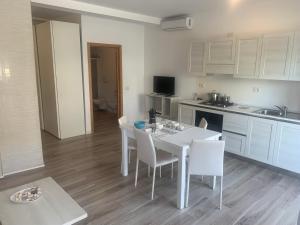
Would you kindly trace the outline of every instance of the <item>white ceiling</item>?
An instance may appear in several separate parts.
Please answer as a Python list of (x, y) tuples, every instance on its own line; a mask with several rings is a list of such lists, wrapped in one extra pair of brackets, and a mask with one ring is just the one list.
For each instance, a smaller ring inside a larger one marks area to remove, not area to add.
[[(77, 1), (104, 6), (127, 11), (138, 13), (146, 15), (151, 16), (162, 18), (170, 16), (186, 14), (190, 15), (194, 15), (203, 12), (207, 12), (216, 10), (222, 8), (227, 7), (233, 2), (244, 1), (246, 0), (75, 0)], [(258, 0), (249, 0), (253, 2), (258, 1)], [(264, 0), (259, 0), (261, 1), (266, 1)]]
[[(161, 18), (178, 15), (188, 15), (193, 16), (198, 23), (207, 23), (220, 15), (227, 14), (226, 18), (232, 19), (235, 18), (247, 20), (265, 20), (265, 17), (272, 18), (271, 15), (275, 15), (277, 19), (279, 18), (288, 20), (290, 15), (292, 16), (299, 15), (300, 0), (71, 0), (70, 2), (78, 2), (110, 8), (144, 15), (152, 17), (158, 20)], [(54, 9), (41, 7), (32, 7), (33, 12), (31, 13), (36, 17), (41, 17), (49, 19), (53, 19), (64, 16), (72, 11), (67, 12), (59, 11), (59, 9), (69, 11), (64, 6), (63, 0), (62, 0), (60, 6)], [(128, 19), (136, 20), (136, 15), (125, 18)], [(137, 19), (139, 21), (149, 22), (149, 18), (145, 19)], [(119, 12), (113, 15), (103, 14), (104, 15), (119, 17)], [(38, 1), (51, 3), (51, 0), (40, 0)], [(98, 14), (101, 16), (102, 8)], [(209, 17), (210, 21), (205, 20)], [(278, 16), (282, 14), (282, 18)]]

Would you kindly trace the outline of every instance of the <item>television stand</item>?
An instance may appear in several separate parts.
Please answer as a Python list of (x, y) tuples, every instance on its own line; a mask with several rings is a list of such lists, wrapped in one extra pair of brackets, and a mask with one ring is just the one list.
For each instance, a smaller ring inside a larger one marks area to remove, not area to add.
[(147, 94), (146, 97), (145, 101), (146, 109), (146, 114), (152, 108), (154, 108), (157, 112), (161, 114), (160, 116), (167, 119), (174, 120), (178, 120), (178, 103), (180, 99), (178, 96), (168, 96), (160, 94), (153, 93), (151, 94)]

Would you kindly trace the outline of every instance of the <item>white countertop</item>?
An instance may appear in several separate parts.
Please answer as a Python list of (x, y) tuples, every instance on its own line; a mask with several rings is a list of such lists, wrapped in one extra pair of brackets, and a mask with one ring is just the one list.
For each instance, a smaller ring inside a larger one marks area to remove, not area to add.
[[(256, 113), (254, 113), (256, 110), (263, 109), (263, 107), (249, 106), (250, 105), (235, 104), (231, 106), (225, 108), (213, 106), (209, 105), (201, 104), (201, 102), (205, 102), (207, 100), (181, 100), (180, 103), (194, 106), (199, 107), (211, 109), (218, 111), (229, 112), (243, 114), (262, 118), (271, 119), (275, 120), (280, 121), (295, 123), (300, 124), (300, 118), (298, 118), (300, 115), (295, 113), (293, 118), (278, 117), (276, 116), (267, 115)], [(293, 117), (293, 112), (292, 115)]]

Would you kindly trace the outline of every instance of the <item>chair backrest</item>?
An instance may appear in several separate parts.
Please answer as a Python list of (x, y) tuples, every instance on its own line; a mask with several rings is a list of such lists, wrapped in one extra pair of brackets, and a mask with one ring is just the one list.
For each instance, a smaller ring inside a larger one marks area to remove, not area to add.
[(198, 140), (194, 140), (190, 146), (189, 163), (189, 173), (197, 175), (218, 176), (223, 176), (224, 151), (225, 145), (225, 141), (218, 141)]
[(119, 125), (120, 126), (122, 126), (127, 123), (127, 117), (125, 116), (123, 116), (118, 119)]
[(135, 135), (137, 146), (137, 155), (138, 159), (148, 164), (149, 165), (154, 166), (156, 162), (156, 154), (155, 149), (151, 135), (143, 130), (135, 129)]
[(199, 124), (199, 127), (205, 129), (207, 129), (208, 123), (205, 118), (202, 118)]

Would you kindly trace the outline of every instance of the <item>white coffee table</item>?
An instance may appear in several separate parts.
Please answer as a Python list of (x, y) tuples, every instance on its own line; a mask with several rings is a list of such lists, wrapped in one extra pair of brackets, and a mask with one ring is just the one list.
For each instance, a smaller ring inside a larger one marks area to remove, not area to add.
[[(51, 177), (48, 177), (43, 179), (24, 185), (0, 192), (0, 224), (5, 225), (19, 225), (23, 224), (30, 225), (71, 225), (87, 217), (87, 213), (54, 181)], [(42, 195), (39, 199), (32, 203), (20, 204), (14, 203), (10, 201), (10, 196), (19, 190), (33, 186), (37, 186), (41, 187)]]

